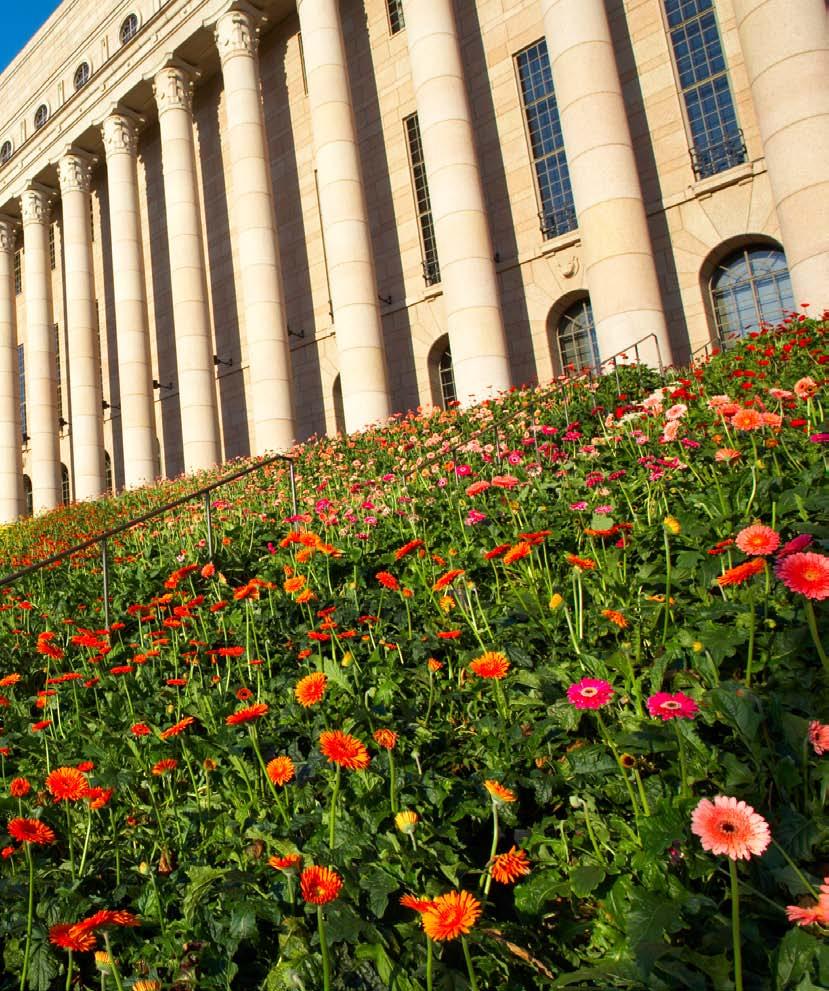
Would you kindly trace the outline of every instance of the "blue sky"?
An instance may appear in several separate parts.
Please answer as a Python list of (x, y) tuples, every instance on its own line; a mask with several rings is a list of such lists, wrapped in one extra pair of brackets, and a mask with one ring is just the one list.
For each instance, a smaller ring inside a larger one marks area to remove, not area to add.
[(38, 29), (59, 5), (58, 0), (25, 0), (21, 2), (14, 0), (0, 0), (2, 31), (0, 31), (0, 72), (4, 70)]

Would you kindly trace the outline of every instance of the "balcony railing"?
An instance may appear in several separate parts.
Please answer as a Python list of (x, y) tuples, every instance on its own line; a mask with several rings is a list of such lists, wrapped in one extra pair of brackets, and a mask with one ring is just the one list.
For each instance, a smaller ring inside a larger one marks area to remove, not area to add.
[(693, 169), (697, 180), (705, 179), (745, 162), (747, 158), (747, 153), (742, 130), (738, 128), (737, 132), (725, 137), (722, 141), (702, 146), (695, 146), (690, 151)]
[(440, 283), (441, 279), (439, 264), (437, 259), (422, 261), (423, 274), (424, 280), (427, 287)]
[(539, 212), (540, 229), (545, 240), (549, 240), (576, 229), (578, 225), (575, 209), (572, 204), (564, 204)]

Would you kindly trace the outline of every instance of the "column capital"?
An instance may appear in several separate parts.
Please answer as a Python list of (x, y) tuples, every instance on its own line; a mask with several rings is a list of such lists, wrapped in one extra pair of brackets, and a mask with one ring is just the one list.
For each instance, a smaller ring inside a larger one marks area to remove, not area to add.
[(117, 154), (127, 154), (134, 157), (137, 153), (138, 141), (137, 121), (132, 115), (116, 111), (105, 118), (101, 126), (103, 141), (107, 158)]
[(153, 89), (158, 109), (159, 117), (169, 110), (180, 109), (192, 114), (192, 101), (194, 86), (194, 78), (192, 73), (182, 66), (175, 64), (164, 66), (155, 76), (153, 82)]
[(6, 253), (10, 253), (14, 252), (16, 246), (18, 222), (13, 218), (0, 215), (0, 252)]
[(95, 160), (84, 154), (68, 150), (60, 159), (58, 165), (58, 172), (62, 196), (75, 190), (84, 193), (89, 193), (91, 185), (91, 171)]
[(223, 13), (217, 21), (214, 34), (220, 58), (223, 64), (237, 56), (253, 57), (256, 53), (259, 41), (259, 19), (252, 9), (234, 7)]
[(33, 186), (25, 189), (21, 196), (21, 211), (24, 225), (33, 223), (42, 224), (48, 224), (50, 220), (51, 208), (49, 191), (43, 188)]

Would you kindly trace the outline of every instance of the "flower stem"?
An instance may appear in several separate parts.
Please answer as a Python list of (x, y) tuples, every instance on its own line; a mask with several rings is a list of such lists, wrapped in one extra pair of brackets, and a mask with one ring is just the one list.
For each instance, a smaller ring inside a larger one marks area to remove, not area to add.
[(663, 524), (663, 536), (665, 549), (666, 571), (663, 632), (662, 637), (662, 644), (664, 645), (667, 639), (668, 635), (670, 616), (670, 597), (672, 573), (671, 564), (670, 543), (667, 529)]
[(71, 991), (74, 966), (73, 956), (73, 952), (70, 948), (68, 951), (67, 974), (65, 987), (65, 991)]
[(753, 588), (750, 585), (748, 595), (750, 614), (748, 651), (746, 669), (746, 687), (750, 687), (754, 652), (756, 619)]
[(111, 972), (114, 979), (117, 991), (124, 991), (117, 962), (111, 950), (110, 940), (108, 932), (104, 930), (104, 939), (107, 954), (110, 960)]
[(317, 905), (317, 912), (318, 928), (323, 966), (323, 987), (324, 991), (330, 991), (331, 971), (331, 966), (322, 905)]
[(465, 937), (461, 935), (461, 940), (468, 973), (471, 991), (479, 991), (479, 988), (476, 979), (472, 961), (467, 941)]
[(681, 779), (680, 793), (681, 797), (687, 797), (689, 793), (686, 756), (685, 747), (685, 742), (679, 727), (679, 720), (673, 720), (678, 743), (678, 748), (680, 765)]
[(433, 943), (430, 937), (426, 936), (427, 946), (426, 971), (426, 991), (433, 991)]
[(335, 774), (335, 779), (333, 788), (329, 819), (329, 848), (333, 850), (335, 837), (336, 809), (340, 784), (341, 768), (338, 764)]
[(282, 801), (276, 789), (267, 772), (267, 768), (261, 753), (255, 728), (250, 726), (250, 735), (257, 758), (264, 777), (273, 796), (276, 805), (286, 825), (290, 825), (290, 819)]
[(829, 674), (829, 659), (822, 646), (818, 631), (814, 608), (811, 601), (807, 597), (804, 601), (805, 612), (809, 629), (819, 657), (827, 673)]
[(393, 815), (398, 813), (397, 790), (396, 767), (392, 751), (388, 749), (390, 798), (391, 810)]
[(498, 809), (497, 804), (493, 801), (492, 805), (493, 819), (493, 834), (490, 855), (484, 881), (484, 895), (488, 896), (492, 880), (491, 869), (492, 862), (496, 854), (499, 840), (499, 828)]
[(731, 884), (732, 922), (732, 933), (734, 957), (734, 973), (735, 991), (743, 991), (740, 925), (739, 888), (736, 863), (733, 859), (729, 859), (729, 869)]
[(25, 946), (23, 967), (20, 984), (20, 991), (24, 991), (27, 979), (30, 959), (34, 893), (34, 859), (31, 850), (31, 845), (27, 842), (25, 847), (29, 870), (29, 882), (26, 939)]

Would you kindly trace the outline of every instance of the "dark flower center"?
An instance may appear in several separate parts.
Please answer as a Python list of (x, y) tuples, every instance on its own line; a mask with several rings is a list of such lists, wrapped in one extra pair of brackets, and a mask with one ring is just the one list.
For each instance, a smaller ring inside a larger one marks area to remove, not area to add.
[(736, 832), (736, 826), (730, 822), (726, 821), (720, 824), (720, 828), (722, 832), (729, 834)]

